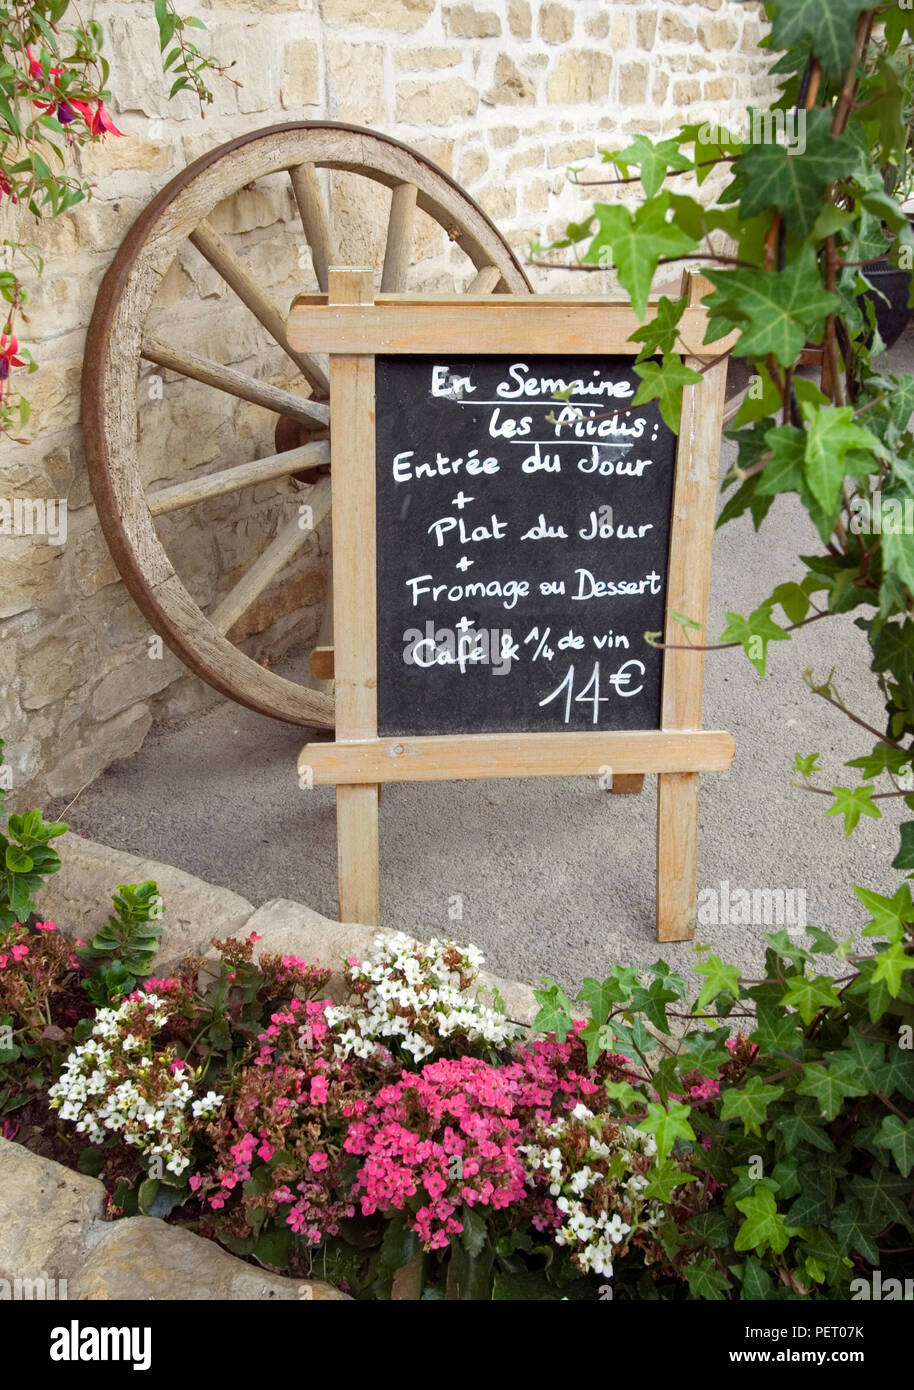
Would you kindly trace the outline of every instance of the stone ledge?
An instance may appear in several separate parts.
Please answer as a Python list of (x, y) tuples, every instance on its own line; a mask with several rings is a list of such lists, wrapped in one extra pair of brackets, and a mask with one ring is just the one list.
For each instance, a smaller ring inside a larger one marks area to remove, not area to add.
[(146, 1215), (105, 1222), (106, 1193), (102, 1182), (74, 1172), (15, 1143), (0, 1139), (0, 1279), (15, 1281), (66, 1281), (66, 1297), (71, 1300), (284, 1300), (351, 1301), (347, 1295), (322, 1281), (285, 1278), (241, 1261), (207, 1239)]
[(164, 934), (159, 953), (161, 959), (172, 959), (183, 953), (206, 953), (213, 935), (237, 934), (254, 912), (254, 905), (233, 891), (206, 882), (173, 866), (118, 850), (70, 832), (52, 843), (62, 858), (62, 869), (48, 880), (36, 897), (36, 911), (55, 922), (67, 937), (79, 935), (88, 941), (108, 920), (111, 896), (119, 884), (155, 880), (165, 903)]

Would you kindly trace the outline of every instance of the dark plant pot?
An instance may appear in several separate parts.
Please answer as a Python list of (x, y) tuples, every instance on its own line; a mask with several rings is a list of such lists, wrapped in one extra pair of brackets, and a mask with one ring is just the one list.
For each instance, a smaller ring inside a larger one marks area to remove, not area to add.
[(911, 272), (901, 269), (885, 259), (865, 268), (865, 276), (874, 288), (867, 291), (858, 301), (869, 300), (874, 308), (878, 330), (887, 348), (892, 346), (902, 335), (909, 319), (908, 297), (910, 290)]

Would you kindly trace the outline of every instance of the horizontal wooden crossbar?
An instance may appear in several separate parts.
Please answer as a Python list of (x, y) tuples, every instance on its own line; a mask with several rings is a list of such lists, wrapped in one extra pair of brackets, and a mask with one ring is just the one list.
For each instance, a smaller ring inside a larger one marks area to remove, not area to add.
[(735, 739), (727, 732), (614, 731), (589, 733), (488, 734), (367, 739), (307, 744), (297, 759), (300, 777), (314, 785), (335, 785), (556, 776), (595, 776), (610, 769), (614, 774), (704, 772), (725, 771), (735, 759)]
[[(317, 351), (337, 354), (433, 353), (442, 355), (540, 353), (593, 355), (597, 343), (602, 354), (637, 354), (643, 345), (629, 340), (642, 323), (628, 303), (613, 299), (536, 296), (470, 298), (466, 296), (439, 296), (421, 299), (407, 295), (379, 295), (373, 305), (330, 305), (326, 296), (308, 294), (295, 300), (288, 319), (287, 340), (296, 351)], [(676, 352), (713, 359), (724, 355), (733, 341), (729, 338), (704, 346), (709, 316), (700, 306), (686, 309), (681, 320)]]

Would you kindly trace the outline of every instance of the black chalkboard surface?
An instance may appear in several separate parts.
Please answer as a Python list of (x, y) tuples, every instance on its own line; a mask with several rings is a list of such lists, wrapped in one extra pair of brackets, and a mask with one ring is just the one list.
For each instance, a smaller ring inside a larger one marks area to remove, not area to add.
[(644, 643), (643, 632), (663, 630), (676, 439), (653, 404), (630, 408), (639, 383), (629, 357), (480, 357), (464, 360), (401, 356), (376, 356), (376, 463), (378, 615), (378, 731), (381, 736), (476, 733), (657, 729), (660, 722), (662, 653)]

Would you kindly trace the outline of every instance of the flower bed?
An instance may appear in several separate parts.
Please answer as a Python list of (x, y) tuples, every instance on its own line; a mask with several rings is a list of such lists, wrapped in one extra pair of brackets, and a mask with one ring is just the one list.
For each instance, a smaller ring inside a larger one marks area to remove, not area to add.
[[(910, 1177), (914, 1162), (913, 902), (907, 883), (891, 898), (857, 888), (870, 921), (871, 955), (810, 927), (807, 946), (785, 931), (768, 934), (765, 978), (748, 980), (704, 947), (696, 947), (698, 991), (660, 959), (648, 972), (616, 965), (605, 980), (585, 979), (574, 1003), (549, 980), (534, 995), (540, 1007), (531, 1031), (510, 1018), (498, 990), (483, 992), (476, 948), (381, 932), (370, 957), (349, 953), (342, 998), (329, 996), (340, 974), (290, 952), (263, 950), (281, 902), (251, 915), (243, 936), (213, 937), (210, 956), (186, 953), (165, 973), (155, 972), (165, 907), (155, 881), (120, 885), (106, 926), (73, 944), (31, 910), (34, 892), (61, 862), (48, 843), (66, 829), (34, 813), (9, 819), (0, 889), (0, 1121), (3, 1136), (104, 1181), (110, 1218), (147, 1213), (170, 1222), (183, 1245), (198, 1233), (262, 1268), (305, 1280), (315, 1275), (358, 1299), (738, 1299), (845, 1298), (876, 1269), (900, 1289), (914, 1228)], [(126, 1244), (145, 1237), (126, 1221)], [(91, 1288), (112, 1287), (104, 1270)]]
[[(349, 997), (342, 1005), (325, 997), (330, 971), (294, 956), (255, 952), (257, 933), (215, 941), (215, 958), (186, 957), (167, 975), (124, 979), (108, 957), (89, 970), (112, 936), (72, 950), (48, 921), (6, 929), (0, 953), (0, 1021), (11, 1017), (14, 1042), (0, 1056), (4, 1133), (15, 1138), (18, 1114), (40, 1117), (45, 1150), (105, 1182), (111, 1217), (147, 1212), (217, 1241), (233, 1254), (296, 1278), (321, 1277), (357, 1298), (598, 1298), (847, 1297), (852, 1278), (878, 1263), (884, 1272), (910, 1224), (907, 1102), (914, 1099), (911, 1051), (810, 973), (797, 942), (773, 938), (771, 981), (742, 984), (715, 957), (699, 965), (705, 990), (691, 1010), (684, 1004), (685, 983), (659, 962), (648, 982), (621, 967), (580, 990), (591, 1017), (572, 1021), (573, 1005), (554, 984), (539, 991), (540, 1030), (523, 1030), (478, 994), (479, 952), (450, 943), (379, 935), (372, 959), (347, 962)], [(864, 1147), (849, 1130), (841, 1097), (856, 1094), (854, 1114), (874, 1107), (849, 1070), (854, 1056), (869, 1066), (882, 1114), (868, 1117)], [(812, 1164), (834, 1184), (830, 1210), (809, 1206)], [(117, 949), (137, 966), (137, 936), (156, 932), (148, 920), (137, 922)], [(152, 884), (119, 889), (122, 903), (155, 903)], [(750, 1019), (735, 1029), (714, 1026), (713, 1009)], [(667, 1011), (690, 1014), (701, 1026), (673, 1032)], [(754, 993), (758, 1014), (737, 1006)]]

